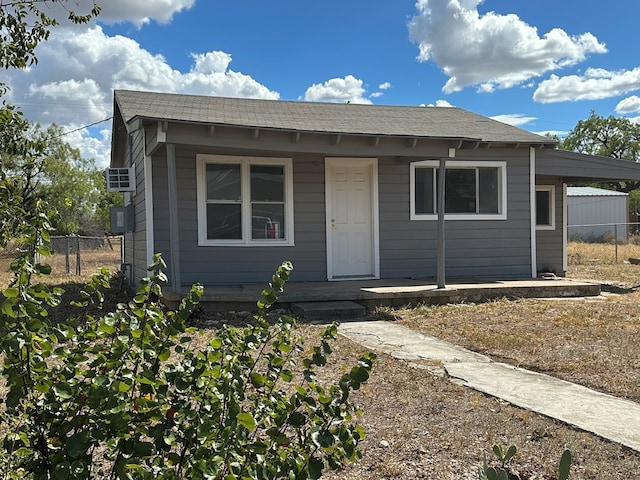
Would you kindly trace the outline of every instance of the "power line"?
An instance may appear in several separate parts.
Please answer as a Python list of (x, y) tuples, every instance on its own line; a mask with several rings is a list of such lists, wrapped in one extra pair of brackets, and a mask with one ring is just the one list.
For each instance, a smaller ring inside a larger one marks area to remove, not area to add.
[(110, 120), (114, 117), (112, 116), (109, 117), (104, 119), (78, 128), (49, 137), (49, 139), (53, 139), (68, 135), (76, 132), (105, 122)]

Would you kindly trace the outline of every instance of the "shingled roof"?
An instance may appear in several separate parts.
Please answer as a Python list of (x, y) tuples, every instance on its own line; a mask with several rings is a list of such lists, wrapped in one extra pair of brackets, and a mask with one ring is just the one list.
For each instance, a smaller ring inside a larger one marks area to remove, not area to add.
[(553, 140), (459, 108), (394, 106), (303, 102), (173, 94), (123, 90), (115, 90), (115, 102), (126, 124), (137, 118), (144, 119), (279, 130), (348, 135), (393, 136), (465, 140), (493, 143), (508, 143), (542, 145), (554, 145)]

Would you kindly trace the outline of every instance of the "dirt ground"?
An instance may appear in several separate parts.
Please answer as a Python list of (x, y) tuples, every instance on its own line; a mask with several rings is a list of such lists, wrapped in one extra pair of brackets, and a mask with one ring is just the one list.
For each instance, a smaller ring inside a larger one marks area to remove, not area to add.
[[(557, 474), (557, 463), (564, 448), (570, 448), (574, 458), (570, 479), (640, 479), (640, 454), (550, 419), (454, 384), (417, 366), (382, 355), (372, 378), (357, 395), (365, 411), (361, 420), (368, 434), (362, 445), (363, 460), (340, 471), (326, 474), (323, 479), (475, 479), (485, 454), (492, 460), (491, 448), (494, 443), (515, 444), (519, 450), (512, 463), (512, 472), (522, 479), (555, 479)], [(640, 266), (627, 262), (628, 255), (640, 257), (637, 245), (619, 250), (619, 261), (615, 264), (613, 244), (596, 246), (575, 244), (569, 247), (582, 255), (572, 257), (567, 276), (602, 281), (617, 293), (595, 299), (560, 300), (503, 300), (482, 304), (468, 304), (399, 309), (383, 309), (379, 313), (404, 325), (484, 354), (496, 360), (546, 373), (640, 403), (640, 293), (635, 291), (640, 282)], [(339, 343), (337, 362), (346, 362), (359, 347), (342, 338)]]

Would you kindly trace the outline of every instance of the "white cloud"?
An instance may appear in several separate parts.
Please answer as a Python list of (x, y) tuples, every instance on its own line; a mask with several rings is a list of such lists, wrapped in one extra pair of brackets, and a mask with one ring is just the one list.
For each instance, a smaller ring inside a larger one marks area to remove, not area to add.
[(626, 98), (622, 100), (616, 105), (615, 110), (617, 113), (624, 114), (631, 113), (640, 112), (640, 97), (634, 95)]
[[(162, 23), (167, 23), (172, 19), (174, 14), (190, 8), (194, 5), (195, 0), (109, 0), (97, 2), (102, 9), (96, 21), (107, 23), (116, 23), (129, 22), (139, 26), (148, 23), (153, 20)], [(93, 0), (76, 0), (66, 3), (60, 3), (48, 4), (43, 10), (46, 14), (54, 17), (64, 24), (70, 10), (82, 15), (90, 12), (93, 6)]]
[(443, 88), (444, 93), (456, 92), (467, 86), (477, 85), (480, 91), (490, 92), (497, 88), (509, 88), (550, 71), (578, 63), (584, 60), (589, 53), (605, 53), (607, 48), (590, 33), (572, 37), (558, 27), (540, 36), (536, 28), (524, 22), (514, 14), (503, 15), (492, 12), (480, 15), (477, 8), (484, 0), (418, 0), (416, 6), (418, 13), (408, 24), (410, 36), (419, 46), (419, 60), (424, 61), (432, 60), (449, 78)]
[(392, 86), (390, 82), (385, 82), (381, 84), (378, 87), (379, 90), (386, 90), (390, 88)]
[(77, 127), (73, 125), (65, 126), (66, 131), (73, 131), (71, 133), (62, 138), (73, 147), (79, 150), (83, 158), (93, 158), (97, 166), (104, 168), (110, 163), (110, 154), (111, 130), (109, 121), (101, 125), (108, 125), (110, 128), (102, 128), (96, 133), (91, 134), (85, 129), (74, 131)]
[(304, 101), (343, 103), (372, 104), (371, 100), (364, 96), (366, 92), (363, 86), (363, 81), (351, 75), (348, 75), (343, 78), (335, 78), (328, 80), (323, 83), (314, 84), (306, 90), (304, 97)]
[(511, 125), (516, 126), (521, 126), (529, 123), (538, 119), (536, 118), (538, 117), (526, 116), (523, 114), (503, 114), (490, 117), (494, 120)]
[(563, 138), (567, 136), (569, 132), (568, 131), (558, 130), (544, 130), (546, 131), (531, 132), (542, 136), (554, 137), (556, 136), (562, 139)]
[(448, 108), (454, 107), (451, 103), (446, 100), (440, 99), (438, 100), (436, 100), (435, 105), (430, 105), (428, 106), (445, 107), (450, 107)]
[[(37, 48), (39, 63), (23, 71), (7, 71), (8, 77), (7, 82), (12, 89), (10, 100), (21, 108), (28, 119), (45, 125), (54, 122), (68, 130), (102, 120), (112, 114), (112, 92), (113, 88), (226, 96), (277, 99), (279, 94), (269, 89), (249, 76), (229, 69), (232, 58), (228, 53), (217, 51), (193, 54), (193, 64), (188, 72), (181, 72), (172, 68), (161, 55), (152, 55), (133, 40), (122, 36), (106, 36), (99, 25), (82, 28), (59, 28), (52, 33), (49, 41)], [(86, 151), (98, 151), (93, 139), (85, 135), (77, 135), (76, 142), (87, 141)], [(104, 144), (108, 146), (108, 138), (103, 140)]]
[(534, 101), (545, 103), (582, 100), (597, 100), (622, 95), (628, 92), (640, 89), (640, 66), (632, 70), (612, 71), (602, 69), (588, 68), (584, 75), (570, 75), (561, 77), (554, 75), (540, 83), (533, 96)]

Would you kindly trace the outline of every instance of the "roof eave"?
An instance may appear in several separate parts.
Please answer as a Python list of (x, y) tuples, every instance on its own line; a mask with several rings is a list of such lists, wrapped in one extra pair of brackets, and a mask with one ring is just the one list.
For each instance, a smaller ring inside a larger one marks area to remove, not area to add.
[(355, 132), (332, 130), (320, 130), (279, 128), (261, 125), (237, 124), (218, 122), (207, 122), (169, 118), (141, 116), (135, 115), (126, 122), (131, 126), (136, 120), (148, 125), (160, 122), (165, 122), (198, 125), (202, 126), (236, 128), (251, 130), (261, 130), (293, 134), (339, 135), (344, 136), (391, 138), (401, 139), (405, 140), (414, 138), (424, 140), (450, 142), (451, 148), (464, 149), (488, 148), (497, 146), (515, 148), (531, 147), (536, 148), (556, 148), (556, 142), (552, 140), (546, 141), (533, 141), (527, 140), (518, 142), (503, 140), (488, 140), (480, 138), (459, 136), (433, 136), (402, 134), (393, 134), (373, 132)]

